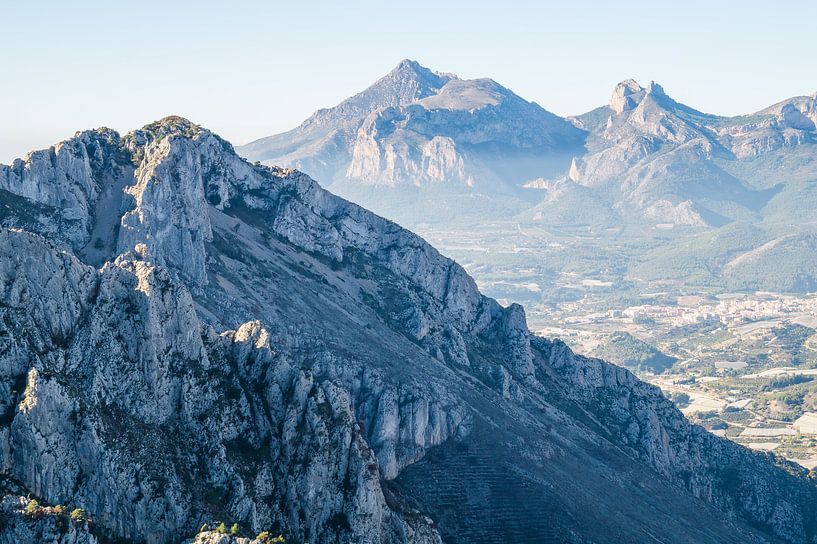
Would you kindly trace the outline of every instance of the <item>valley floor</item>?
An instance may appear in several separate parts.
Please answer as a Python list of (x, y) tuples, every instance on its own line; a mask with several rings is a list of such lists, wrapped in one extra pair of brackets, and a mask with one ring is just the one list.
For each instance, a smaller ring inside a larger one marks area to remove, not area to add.
[(621, 239), (619, 246), (593, 234), (568, 233), (508, 223), (444, 231), (435, 225), (420, 232), (444, 253), (457, 258), (476, 279), (482, 291), (504, 303), (517, 302), (524, 304), (531, 329), (541, 336), (561, 338), (580, 353), (599, 356), (630, 368), (642, 378), (660, 387), (692, 421), (750, 448), (773, 452), (811, 469), (817, 469), (817, 294), (792, 294), (765, 292), (727, 292), (723, 286), (697, 285), (675, 279), (644, 281), (628, 276), (616, 254), (629, 244)]

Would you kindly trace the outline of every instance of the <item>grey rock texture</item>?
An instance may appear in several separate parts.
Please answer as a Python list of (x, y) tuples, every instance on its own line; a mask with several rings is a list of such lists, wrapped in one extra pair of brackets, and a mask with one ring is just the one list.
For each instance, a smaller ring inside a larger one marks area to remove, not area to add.
[[(410, 232), (328, 192), (301, 172), (246, 163), (222, 139), (182, 118), (168, 118), (122, 137), (105, 130), (83, 133), (54, 149), (81, 149), (75, 160), (91, 166), (75, 178), (56, 166), (25, 184), (6, 182), (0, 200), (0, 474), (18, 487), (3, 491), (9, 497), (32, 495), (44, 505), (68, 504), (88, 512), (92, 536), (152, 543), (231, 540), (199, 529), (218, 520), (238, 524), (252, 535), (267, 529), (292, 541), (354, 543), (518, 542), (778, 542), (817, 543), (817, 491), (799, 470), (715, 437), (692, 425), (656, 390), (620, 367), (574, 355), (564, 344), (531, 336), (521, 306), (504, 307), (481, 295), (466, 271)], [(28, 520), (11, 513), (10, 535), (46, 534)], [(101, 153), (93, 162), (87, 150), (98, 143)]]

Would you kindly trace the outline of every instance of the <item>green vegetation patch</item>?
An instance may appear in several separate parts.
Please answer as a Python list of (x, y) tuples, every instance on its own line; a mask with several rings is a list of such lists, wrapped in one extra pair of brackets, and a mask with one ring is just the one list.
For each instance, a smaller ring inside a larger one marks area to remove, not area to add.
[(609, 337), (608, 341), (595, 348), (592, 353), (595, 356), (623, 366), (630, 367), (642, 371), (660, 373), (673, 366), (677, 359), (661, 352), (656, 347), (625, 332), (615, 332)]

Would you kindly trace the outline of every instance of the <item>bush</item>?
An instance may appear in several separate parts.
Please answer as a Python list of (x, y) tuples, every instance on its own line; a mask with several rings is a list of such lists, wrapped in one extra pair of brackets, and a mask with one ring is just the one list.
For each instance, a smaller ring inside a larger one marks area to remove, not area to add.
[(678, 408), (682, 408), (688, 406), (690, 403), (690, 397), (687, 393), (683, 392), (677, 392), (672, 395), (672, 399)]
[(230, 535), (235, 536), (237, 536), (239, 533), (239, 527), (237, 523), (235, 523), (231, 526), (230, 531)]
[(286, 542), (285, 538), (281, 534), (273, 538), (269, 531), (263, 531), (255, 538), (265, 544), (285, 544)]
[(86, 515), (84, 510), (80, 508), (76, 508), (70, 512), (70, 517), (73, 521), (77, 523), (83, 523), (86, 519)]
[(38, 512), (39, 506), (39, 502), (31, 498), (27, 504), (24, 511), (25, 514), (30, 516), (34, 515)]
[(222, 534), (227, 534), (227, 530), (226, 526), (224, 522), (220, 522), (216, 529), (215, 529), (217, 533)]

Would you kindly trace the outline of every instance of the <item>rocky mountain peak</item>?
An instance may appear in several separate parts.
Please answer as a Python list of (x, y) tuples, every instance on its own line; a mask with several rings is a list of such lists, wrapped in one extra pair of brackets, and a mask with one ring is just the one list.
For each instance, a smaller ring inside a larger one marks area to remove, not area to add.
[(664, 89), (661, 85), (653, 81), (651, 81), (646, 89), (646, 93), (656, 96), (666, 96)]
[(453, 78), (449, 75), (438, 74), (414, 61), (406, 59), (399, 63), (396, 67), (365, 90), (345, 100), (333, 108), (319, 110), (301, 127), (303, 128), (312, 124), (321, 125), (357, 122), (370, 113), (382, 108), (399, 106), (436, 94), (442, 86)]
[(406, 79), (418, 81), (425, 81), (430, 83), (434, 86), (440, 86), (446, 82), (453, 79), (458, 79), (457, 75), (450, 73), (444, 73), (433, 71), (414, 60), (408, 59), (404, 59), (399, 62), (397, 66), (387, 74), (384, 78), (394, 80)]
[(619, 83), (615, 88), (609, 103), (610, 108), (616, 113), (621, 113), (634, 109), (648, 96), (659, 99), (667, 96), (662, 86), (652, 80), (646, 88), (641, 86), (634, 79), (628, 79)]
[(617, 113), (622, 113), (628, 110), (634, 109), (643, 98), (646, 90), (638, 84), (634, 79), (628, 79), (619, 83), (615, 88), (609, 103), (610, 108)]

